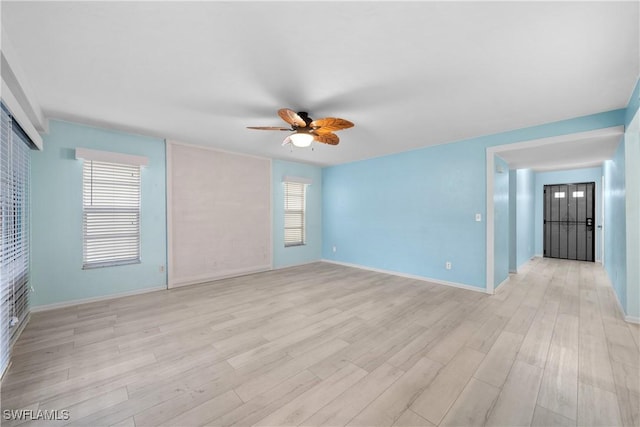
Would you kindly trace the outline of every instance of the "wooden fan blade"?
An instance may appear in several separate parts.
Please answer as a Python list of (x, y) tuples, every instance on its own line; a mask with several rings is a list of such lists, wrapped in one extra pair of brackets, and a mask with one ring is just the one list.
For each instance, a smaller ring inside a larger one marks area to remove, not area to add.
[(278, 115), (286, 122), (292, 125), (299, 127), (306, 127), (306, 123), (297, 113), (290, 109), (285, 108), (278, 110)]
[(313, 139), (319, 142), (331, 145), (338, 145), (339, 143), (339, 138), (336, 134), (332, 133), (328, 132), (330, 133), (319, 134), (315, 134)]
[(265, 126), (253, 127), (249, 126), (251, 127), (247, 127), (248, 129), (263, 130), (270, 130), (287, 131), (291, 131), (294, 130), (290, 128), (278, 127), (271, 127)]
[(331, 117), (326, 117), (328, 118), (324, 118), (312, 121), (310, 124), (311, 127), (317, 127), (314, 131), (320, 134), (328, 133), (336, 131), (353, 127), (355, 125), (349, 121), (344, 119)]

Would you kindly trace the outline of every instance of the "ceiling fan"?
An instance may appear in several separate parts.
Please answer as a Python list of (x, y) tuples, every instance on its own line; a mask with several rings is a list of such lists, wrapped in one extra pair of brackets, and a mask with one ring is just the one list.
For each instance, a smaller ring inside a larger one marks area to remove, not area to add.
[(339, 137), (332, 132), (353, 127), (353, 123), (345, 119), (330, 117), (314, 120), (308, 116), (308, 112), (295, 112), (289, 108), (278, 109), (278, 115), (287, 123), (292, 126), (290, 128), (286, 127), (248, 127), (248, 129), (290, 131), (295, 132), (284, 139), (282, 146), (290, 143), (297, 147), (308, 147), (314, 141), (331, 145), (338, 145), (339, 141)]

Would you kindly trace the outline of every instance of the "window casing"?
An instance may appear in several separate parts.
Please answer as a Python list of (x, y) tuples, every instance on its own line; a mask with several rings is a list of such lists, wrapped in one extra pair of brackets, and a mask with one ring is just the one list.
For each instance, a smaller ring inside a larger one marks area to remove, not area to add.
[(86, 269), (136, 263), (140, 263), (140, 236), (141, 196), (140, 166), (85, 159), (83, 163), (83, 268)]
[(0, 126), (0, 292), (1, 313), (0, 318), (0, 376), (8, 365), (12, 346), (24, 324), (29, 312), (30, 266), (29, 250), (30, 212), (30, 151), (35, 145), (13, 118), (8, 109), (2, 104)]
[(294, 182), (284, 181), (284, 243), (285, 247), (305, 245), (306, 241), (306, 190), (307, 184), (299, 182)]

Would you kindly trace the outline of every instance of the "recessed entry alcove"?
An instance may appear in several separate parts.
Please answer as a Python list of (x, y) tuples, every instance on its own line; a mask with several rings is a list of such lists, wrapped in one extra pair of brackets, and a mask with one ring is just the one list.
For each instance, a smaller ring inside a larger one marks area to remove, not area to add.
[[(507, 278), (503, 267), (496, 277), (496, 271), (502, 266), (509, 264), (508, 260), (510, 249), (517, 245), (517, 233), (508, 225), (515, 220), (513, 209), (509, 211), (509, 204), (501, 206), (502, 212), (509, 220), (496, 223), (496, 201), (505, 198), (499, 192), (505, 190), (496, 186), (496, 181), (506, 182), (506, 191), (517, 184), (509, 176), (513, 177), (514, 170), (530, 170), (539, 173), (585, 169), (602, 166), (603, 162), (612, 158), (624, 134), (624, 126), (617, 126), (608, 128), (490, 147), (486, 148), (487, 218), (486, 226), (487, 230), (487, 291), (491, 292)], [(603, 194), (602, 175), (598, 180), (600, 194), (595, 193), (596, 203), (601, 203), (597, 210), (600, 216), (592, 219), (597, 231), (595, 238), (598, 242), (603, 242), (602, 212)], [(511, 195), (517, 197), (517, 193), (511, 188)], [(535, 200), (540, 205), (544, 200)], [(545, 219), (537, 219), (539, 223)], [(504, 236), (509, 237), (505, 242)], [(537, 221), (534, 215), (533, 221)]]

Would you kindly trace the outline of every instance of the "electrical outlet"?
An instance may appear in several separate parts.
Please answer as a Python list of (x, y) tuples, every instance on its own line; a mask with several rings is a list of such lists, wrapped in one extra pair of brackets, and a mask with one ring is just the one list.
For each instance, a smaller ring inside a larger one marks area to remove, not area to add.
[(445, 263), (445, 267), (447, 270), (451, 270), (452, 268), (452, 263), (448, 261)]
[(337, 247), (335, 246), (334, 247), (333, 245), (332, 250), (334, 254), (337, 250)]

